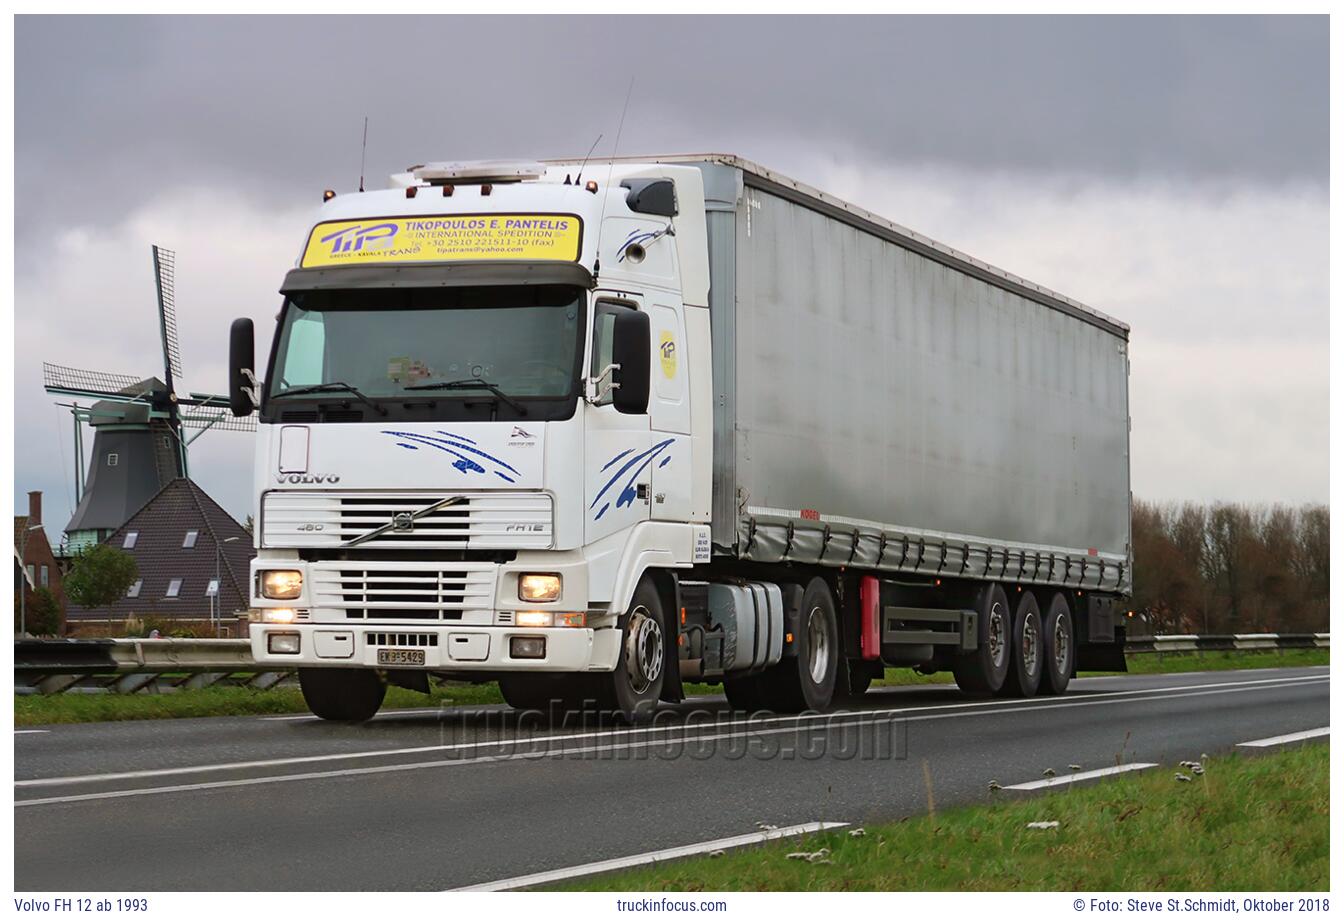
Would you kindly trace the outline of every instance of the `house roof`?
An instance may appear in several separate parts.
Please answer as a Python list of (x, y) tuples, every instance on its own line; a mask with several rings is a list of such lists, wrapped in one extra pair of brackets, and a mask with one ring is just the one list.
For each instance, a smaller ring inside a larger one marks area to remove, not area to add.
[[(89, 609), (70, 607), (71, 618), (144, 616), (191, 618), (208, 618), (212, 604), (206, 588), (216, 575), (218, 547), (219, 609), (225, 617), (249, 606), (248, 582), (250, 559), (255, 555), (250, 534), (193, 481), (184, 477), (172, 480), (103, 542), (134, 557), (139, 571), (140, 587), (135, 597), (123, 597), (109, 608)], [(180, 579), (176, 596), (171, 598), (168, 593), (171, 582)], [(184, 546), (187, 534), (194, 530), (197, 535), (192, 546)], [(132, 546), (125, 546), (130, 533), (136, 533)]]

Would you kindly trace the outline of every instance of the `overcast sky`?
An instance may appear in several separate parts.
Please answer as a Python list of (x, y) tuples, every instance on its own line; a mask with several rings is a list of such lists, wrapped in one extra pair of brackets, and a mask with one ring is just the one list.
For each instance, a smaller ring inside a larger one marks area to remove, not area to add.
[[(156, 242), (178, 251), (178, 310), (188, 390), (223, 390), (227, 322), (250, 314), (264, 337), (280, 300), (275, 292), (324, 188), (356, 188), (363, 116), (369, 116), (368, 183), (424, 160), (580, 155), (603, 133), (597, 154), (610, 154), (630, 76), (635, 80), (620, 153), (735, 151), (1131, 323), (1134, 494), (1157, 500), (1328, 501), (1328, 27), (1326, 18), (1047, 17), (737, 18), (437, 18), (418, 15), (380, 18), (218, 17), (18, 17), (15, 30), (16, 262), (16, 504), (30, 488), (46, 491), (48, 532), (55, 539), (71, 512), (74, 455), (69, 418), (41, 389), (40, 361), (161, 376), (149, 249)], [(193, 474), (240, 520), (249, 510), (251, 451), (246, 435), (210, 432), (192, 448)]]

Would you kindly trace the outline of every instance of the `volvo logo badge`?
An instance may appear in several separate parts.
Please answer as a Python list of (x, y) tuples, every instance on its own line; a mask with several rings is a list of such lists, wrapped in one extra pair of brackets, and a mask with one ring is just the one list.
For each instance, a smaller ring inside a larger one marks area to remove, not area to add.
[(392, 528), (393, 532), (404, 533), (413, 531), (414, 527), (414, 515), (410, 512), (398, 512), (393, 515), (392, 522)]

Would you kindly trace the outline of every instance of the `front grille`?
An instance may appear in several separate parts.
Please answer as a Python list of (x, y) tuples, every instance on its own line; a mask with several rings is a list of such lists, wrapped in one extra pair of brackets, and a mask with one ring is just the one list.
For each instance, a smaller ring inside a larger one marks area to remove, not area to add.
[(492, 610), (495, 590), (495, 566), (467, 563), (444, 564), (434, 567), (409, 567), (404, 563), (366, 563), (330, 562), (310, 566), (315, 607), (343, 609), (346, 619), (461, 621), (465, 612)]
[(311, 492), (271, 491), (265, 495), (262, 512), (263, 547), (335, 548), (385, 527), (380, 533), (358, 544), (358, 548), (437, 549), (547, 549), (552, 547), (552, 502), (549, 494), (532, 492), (479, 492), (454, 495), (460, 501), (426, 514), (427, 509), (451, 496), (443, 493)]
[(438, 647), (438, 635), (430, 633), (404, 633), (380, 632), (366, 634), (366, 645), (371, 646), (400, 647)]

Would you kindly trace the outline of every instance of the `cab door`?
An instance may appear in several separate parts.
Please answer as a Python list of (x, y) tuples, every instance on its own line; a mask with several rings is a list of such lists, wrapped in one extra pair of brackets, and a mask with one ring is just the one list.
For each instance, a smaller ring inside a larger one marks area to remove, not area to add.
[[(652, 467), (657, 460), (652, 440), (649, 414), (621, 414), (612, 404), (612, 393), (610, 389), (602, 399), (586, 406), (585, 485), (585, 542), (589, 544), (650, 518)], [(596, 379), (612, 362), (612, 335), (615, 318), (620, 311), (643, 309), (642, 298), (636, 295), (599, 292), (594, 300), (589, 350), (588, 375)]]

